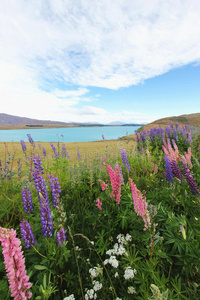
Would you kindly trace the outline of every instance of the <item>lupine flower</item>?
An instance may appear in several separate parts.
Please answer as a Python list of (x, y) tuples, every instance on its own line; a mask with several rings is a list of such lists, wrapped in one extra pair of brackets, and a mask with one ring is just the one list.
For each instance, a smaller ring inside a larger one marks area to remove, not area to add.
[(188, 152), (183, 153), (185, 154), (185, 158), (188, 165), (191, 170), (193, 167), (191, 160), (191, 154), (192, 156), (191, 150), (191, 146), (189, 149), (188, 147)]
[(61, 192), (60, 185), (57, 177), (53, 178), (55, 177), (52, 175), (50, 175), (48, 176), (50, 180), (49, 179), (50, 187), (52, 192), (53, 202), (53, 207), (55, 208), (58, 204), (60, 200), (59, 201), (59, 196)]
[(24, 243), (26, 247), (26, 248), (30, 248), (32, 245), (36, 245), (35, 239), (32, 228), (28, 221), (27, 221), (23, 219), (20, 223), (21, 235), (21, 236), (25, 243)]
[(171, 163), (171, 168), (174, 175), (182, 182), (183, 178), (181, 171), (178, 165), (175, 160), (172, 160)]
[(77, 156), (79, 161), (81, 161), (81, 156), (79, 152), (79, 147), (77, 147)]
[(29, 142), (30, 142), (33, 148), (35, 148), (35, 144), (30, 134), (27, 134)]
[(171, 163), (168, 157), (166, 155), (165, 158), (165, 163), (166, 173), (166, 177), (168, 181), (169, 182), (170, 182), (174, 179), (174, 175), (172, 171)]
[(43, 197), (46, 203), (49, 203), (47, 190), (44, 180), (43, 176), (42, 176), (39, 171), (38, 173), (37, 171), (33, 173), (33, 178), (35, 183), (35, 187), (38, 192), (38, 197), (41, 204), (41, 196)]
[(25, 140), (20, 140), (20, 142), (22, 147), (23, 153), (24, 151), (24, 154), (27, 149), (26, 145), (24, 141)]
[[(45, 238), (47, 236), (52, 237), (53, 233), (53, 224), (52, 219), (51, 210), (48, 203), (43, 200), (42, 201), (40, 205), (40, 209), (41, 219), (42, 229), (43, 237)], [(43, 198), (41, 194), (41, 198)]]
[(105, 138), (103, 134), (102, 137), (103, 141)]
[(99, 198), (95, 201), (97, 202), (96, 206), (101, 210), (102, 210), (102, 206), (101, 208), (102, 205), (102, 202), (100, 202), (100, 198)]
[(131, 189), (133, 201), (134, 207), (136, 214), (142, 217), (145, 224), (145, 226), (144, 230), (145, 230), (149, 227), (151, 227), (151, 224), (149, 212), (147, 208), (148, 204), (147, 205), (146, 199), (142, 194), (137, 188), (132, 179), (130, 178), (129, 177), (129, 181)]
[(193, 143), (191, 132), (189, 130), (188, 135), (188, 140), (191, 147)]
[(198, 195), (199, 195), (199, 190), (197, 186), (194, 181), (193, 177), (190, 172), (188, 168), (187, 167), (186, 163), (183, 164), (184, 175), (186, 179), (186, 180), (190, 187), (193, 193), (193, 194)]
[(54, 157), (57, 158), (58, 156), (58, 152), (57, 154), (56, 147), (52, 144), (54, 143), (50, 143), (52, 149), (54, 153)]
[(62, 143), (62, 154), (61, 152), (62, 157), (66, 157), (67, 155), (66, 147), (64, 143)]
[(42, 165), (41, 159), (39, 155), (40, 154), (35, 154), (37, 155), (33, 157), (33, 161), (35, 170), (33, 171), (41, 172), (41, 174), (42, 174), (46, 173), (44, 171), (44, 169)]
[(60, 246), (63, 247), (63, 244), (66, 240), (66, 234), (65, 236), (66, 232), (63, 227), (57, 232), (57, 241)]
[(4, 262), (6, 271), (8, 278), (9, 286), (11, 293), (11, 297), (14, 297), (14, 300), (26, 300), (31, 298), (32, 294), (29, 290), (32, 285), (29, 281), (29, 277), (26, 275), (25, 264), (25, 259), (23, 255), (23, 251), (21, 249), (21, 242), (16, 236), (16, 231), (12, 229), (7, 229), (0, 227), (0, 239), (2, 247), (2, 251), (4, 258)]
[(29, 189), (27, 188), (22, 187), (22, 200), (23, 204), (24, 212), (29, 214), (32, 210), (33, 212), (33, 206), (31, 193)]
[(109, 174), (112, 188), (112, 192), (110, 197), (112, 198), (114, 197), (118, 205), (120, 203), (121, 193), (121, 186), (122, 182), (121, 169), (120, 167), (116, 165), (114, 171), (110, 165), (106, 165), (106, 168)]
[(131, 172), (130, 166), (127, 156), (126, 149), (122, 149), (121, 151), (120, 149), (121, 157), (122, 161), (124, 166), (127, 171)]
[(103, 163), (105, 163), (107, 159), (105, 158), (107, 157), (103, 157), (102, 160)]
[(101, 179), (97, 180), (100, 182), (102, 191), (107, 190), (108, 189), (108, 185), (103, 181)]
[(46, 151), (46, 150), (43, 146), (42, 148), (43, 152), (43, 156), (46, 157), (47, 156)]

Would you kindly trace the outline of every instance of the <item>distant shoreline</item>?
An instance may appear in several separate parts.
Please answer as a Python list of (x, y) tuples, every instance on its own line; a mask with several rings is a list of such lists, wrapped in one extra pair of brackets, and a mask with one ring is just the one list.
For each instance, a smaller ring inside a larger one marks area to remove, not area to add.
[(83, 127), (107, 127), (114, 126), (112, 127), (121, 126), (119, 127), (127, 126), (134, 127), (139, 126), (141, 127), (145, 124), (118, 124), (114, 125), (96, 124), (87, 125), (89, 124), (78, 125), (72, 124), (67, 125), (55, 124), (19, 124), (17, 125), (0, 125), (0, 130), (15, 130), (24, 129), (45, 129), (60, 128), (64, 128)]

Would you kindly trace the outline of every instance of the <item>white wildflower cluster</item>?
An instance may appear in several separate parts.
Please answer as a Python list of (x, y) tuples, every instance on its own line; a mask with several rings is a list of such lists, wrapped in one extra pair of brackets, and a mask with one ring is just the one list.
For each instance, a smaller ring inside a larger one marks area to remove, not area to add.
[(117, 261), (116, 256), (110, 256), (110, 258), (105, 260), (104, 263), (104, 265), (108, 264), (108, 263), (115, 268), (117, 268), (119, 264), (118, 259)]
[(96, 277), (100, 274), (102, 273), (102, 267), (101, 269), (98, 265), (98, 267), (91, 268), (90, 267), (89, 272), (91, 276), (91, 277), (95, 278)]
[(63, 300), (75, 300), (74, 294), (72, 294), (69, 296), (64, 298)]
[(85, 300), (93, 299), (97, 299), (97, 294), (96, 292), (102, 289), (103, 285), (98, 281), (94, 280), (93, 283), (93, 289), (89, 289), (85, 295)]
[(91, 290), (88, 290), (85, 296), (85, 300), (93, 299), (97, 299), (97, 295), (93, 289), (89, 289)]
[(124, 276), (125, 280), (131, 279), (135, 277), (133, 276), (138, 273), (137, 272), (136, 269), (133, 269), (129, 266), (128, 266), (125, 271)]
[(127, 242), (132, 240), (132, 238), (130, 234), (126, 234), (126, 236), (122, 235), (124, 234), (119, 234), (117, 237), (118, 243), (122, 244), (126, 244)]

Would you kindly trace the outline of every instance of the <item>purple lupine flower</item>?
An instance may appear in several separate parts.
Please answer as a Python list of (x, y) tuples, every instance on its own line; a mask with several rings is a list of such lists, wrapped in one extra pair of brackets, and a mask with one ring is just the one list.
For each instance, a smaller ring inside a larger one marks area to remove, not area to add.
[(52, 237), (53, 233), (53, 225), (51, 211), (49, 204), (50, 203), (45, 202), (44, 198), (41, 196), (40, 212), (41, 216), (42, 231), (44, 239), (47, 235), (50, 237)]
[(27, 134), (29, 142), (30, 142), (33, 148), (35, 148), (35, 144), (30, 134)]
[(24, 212), (30, 214), (31, 211), (33, 211), (33, 206), (31, 193), (29, 189), (27, 188), (22, 187), (22, 192), (21, 190), (22, 196), (22, 200), (23, 204)]
[(24, 243), (26, 247), (26, 248), (30, 248), (32, 245), (36, 245), (35, 239), (32, 228), (28, 221), (27, 221), (23, 219), (20, 223), (21, 236), (24, 241)]
[(62, 157), (66, 157), (67, 155), (66, 147), (64, 143), (62, 143), (62, 154), (61, 152)]
[(0, 171), (2, 171), (2, 163), (0, 158)]
[(45, 172), (43, 171), (44, 169), (42, 165), (41, 159), (39, 155), (40, 154), (35, 154), (37, 155), (33, 157), (33, 160), (35, 171), (40, 172), (38, 173), (44, 174)]
[(199, 195), (199, 190), (197, 186), (194, 181), (193, 177), (190, 172), (185, 162), (183, 165), (184, 175), (186, 179), (186, 180), (190, 187), (193, 193), (193, 194), (198, 195)]
[(57, 233), (57, 241), (60, 246), (63, 247), (63, 244), (66, 240), (66, 234), (65, 236), (66, 232), (64, 229), (65, 228), (61, 228)]
[(105, 138), (103, 134), (102, 135), (102, 139), (105, 140)]
[(102, 159), (102, 162), (105, 163), (107, 159), (106, 159), (105, 155)]
[(79, 152), (79, 147), (77, 147), (77, 156), (79, 161), (81, 161), (81, 156)]
[(54, 157), (57, 158), (58, 156), (58, 152), (57, 154), (56, 147), (52, 144), (54, 143), (50, 143), (52, 149), (54, 153)]
[(35, 187), (38, 193), (38, 197), (41, 205), (42, 200), (41, 197), (43, 197), (46, 203), (49, 203), (47, 190), (44, 179), (40, 172), (34, 172), (33, 174), (33, 178), (35, 183)]
[(172, 160), (171, 163), (171, 167), (172, 171), (176, 178), (177, 177), (181, 182), (183, 179), (183, 177), (180, 169), (178, 165), (175, 160)]
[(61, 192), (60, 185), (57, 177), (53, 178), (55, 177), (52, 175), (50, 175), (48, 176), (50, 180), (49, 180), (51, 191), (52, 191), (53, 205), (54, 209), (58, 204), (60, 200), (59, 197), (59, 196)]
[(144, 150), (139, 144), (139, 149), (144, 155)]
[(43, 156), (46, 157), (47, 156), (46, 151), (44, 147), (42, 147), (43, 151)]
[(121, 157), (122, 161), (124, 166), (127, 171), (131, 172), (129, 161), (128, 161), (126, 149), (122, 149), (121, 151), (120, 149)]
[(174, 176), (173, 171), (172, 173), (171, 163), (168, 157), (166, 155), (165, 158), (165, 163), (166, 173), (166, 177), (169, 183), (170, 182), (173, 180)]
[(191, 147), (193, 142), (191, 132), (189, 130), (188, 135), (188, 140)]
[(24, 141), (25, 140), (20, 140), (20, 142), (22, 147), (23, 153), (24, 151), (24, 154), (27, 149), (26, 145)]

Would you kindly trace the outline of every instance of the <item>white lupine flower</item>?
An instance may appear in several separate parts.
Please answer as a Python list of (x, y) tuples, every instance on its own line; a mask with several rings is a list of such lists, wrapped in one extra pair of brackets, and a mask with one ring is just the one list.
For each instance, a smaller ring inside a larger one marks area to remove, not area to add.
[(98, 281), (94, 280), (93, 283), (94, 284), (93, 287), (94, 291), (98, 291), (98, 290), (102, 289), (103, 286), (101, 285), (103, 284)]
[(72, 294), (69, 296), (64, 298), (63, 300), (75, 300), (74, 294)]
[(125, 272), (124, 277), (126, 280), (134, 278), (134, 275), (138, 272), (134, 269), (133, 271), (133, 268), (132, 270), (130, 266), (126, 268)]
[(134, 287), (133, 286), (129, 286), (131, 287), (128, 287), (128, 291), (126, 291), (130, 294), (132, 294), (136, 293), (136, 291)]

